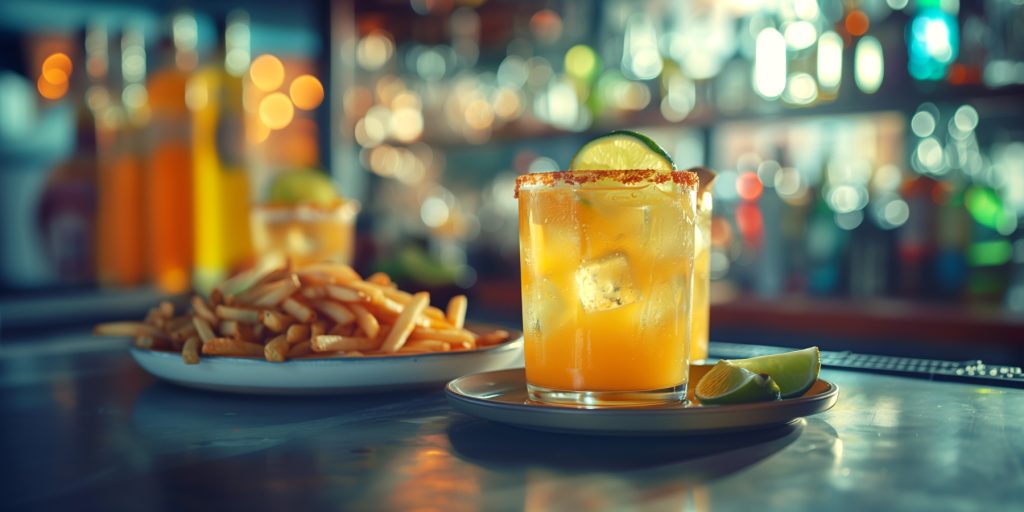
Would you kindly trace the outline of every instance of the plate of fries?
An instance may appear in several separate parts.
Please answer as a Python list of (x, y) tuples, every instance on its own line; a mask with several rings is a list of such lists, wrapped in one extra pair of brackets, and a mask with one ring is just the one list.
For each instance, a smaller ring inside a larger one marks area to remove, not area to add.
[(355, 393), (439, 384), (466, 374), (522, 366), (523, 344), (521, 333), (484, 325), (465, 326), (467, 299), (462, 294), (451, 299), (444, 310), (431, 306), (428, 292), (410, 293), (398, 289), (387, 275), (379, 272), (364, 279), (347, 265), (324, 263), (294, 269), (286, 267), (251, 271), (234, 276), (216, 287), (207, 299), (196, 295), (184, 312), (167, 301), (152, 309), (142, 322), (114, 322), (97, 325), (93, 334), (134, 337), (133, 358), (153, 376), (186, 386), (229, 392), (275, 394)]

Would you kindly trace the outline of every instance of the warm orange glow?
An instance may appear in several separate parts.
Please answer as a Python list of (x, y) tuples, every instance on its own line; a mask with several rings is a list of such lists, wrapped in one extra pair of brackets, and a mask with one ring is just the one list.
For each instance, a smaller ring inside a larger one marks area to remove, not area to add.
[(855, 10), (848, 14), (845, 20), (845, 28), (851, 35), (856, 36), (864, 35), (868, 31), (870, 24), (868, 17), (863, 11)]
[(283, 84), (285, 71), (282, 62), (275, 56), (269, 54), (265, 54), (258, 57), (251, 63), (250, 70), (250, 77), (254, 85), (261, 90), (268, 92), (273, 91)]
[(62, 81), (56, 84), (48, 81), (44, 76), (40, 76), (37, 82), (37, 87), (39, 92), (42, 97), (51, 100), (56, 100), (62, 98), (67, 93), (68, 87), (68, 82), (66, 78)]
[(289, 125), (293, 119), (294, 115), (294, 109), (292, 104), (288, 97), (283, 93), (277, 92), (269, 95), (261, 100), (259, 108), (259, 116), (261, 121), (270, 129), (282, 129)]
[(41, 73), (44, 79), (51, 84), (57, 85), (67, 82), (71, 74), (73, 67), (71, 59), (65, 54), (61, 52), (57, 52), (48, 56), (43, 62), (41, 68)]
[(255, 145), (264, 142), (269, 136), (271, 132), (271, 129), (259, 119), (253, 119), (247, 123), (246, 132), (246, 139), (249, 144)]
[(312, 110), (318, 107), (322, 102), (324, 98), (324, 90), (320, 81), (315, 77), (311, 75), (301, 75), (292, 81), (289, 90), (290, 96), (296, 107), (303, 110)]
[(748, 172), (739, 176), (736, 183), (737, 194), (743, 199), (747, 201), (753, 201), (759, 198), (762, 192), (763, 187), (755, 173)]

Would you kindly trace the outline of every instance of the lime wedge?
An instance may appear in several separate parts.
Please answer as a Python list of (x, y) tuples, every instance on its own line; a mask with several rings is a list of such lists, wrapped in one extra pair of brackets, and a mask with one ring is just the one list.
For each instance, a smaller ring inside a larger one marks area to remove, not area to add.
[(735, 404), (777, 400), (780, 396), (779, 386), (769, 376), (758, 374), (746, 369), (735, 366), (725, 361), (720, 361), (699, 381), (695, 389), (695, 395), (703, 404)]
[(329, 177), (322, 173), (314, 170), (302, 170), (283, 173), (275, 178), (270, 187), (267, 200), (272, 204), (285, 205), (312, 204), (328, 206), (338, 201), (338, 196)]
[(735, 366), (749, 370), (756, 373), (769, 375), (778, 384), (783, 398), (799, 396), (806, 392), (817, 379), (820, 368), (820, 353), (818, 347), (811, 347), (806, 349), (745, 359), (727, 361)]
[(632, 131), (620, 130), (593, 139), (580, 148), (570, 162), (570, 170), (619, 170), (650, 169), (666, 172), (674, 170), (674, 165), (668, 153), (649, 137)]

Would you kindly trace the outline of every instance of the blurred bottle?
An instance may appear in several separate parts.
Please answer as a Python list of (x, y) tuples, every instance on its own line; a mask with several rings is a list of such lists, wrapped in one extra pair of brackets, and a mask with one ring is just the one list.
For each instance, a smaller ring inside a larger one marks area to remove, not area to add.
[(185, 98), (192, 113), (192, 138), (194, 189), (195, 268), (194, 285), (200, 291), (206, 291), (232, 271), (247, 263), (252, 254), (249, 220), (250, 211), (248, 179), (244, 162), (244, 139), (243, 76), (250, 64), (248, 15), (235, 10), (219, 25), (221, 36), (213, 60), (190, 79)]
[(76, 135), (74, 152), (68, 160), (57, 165), (50, 175), (39, 203), (38, 218), (46, 252), (56, 276), (62, 284), (77, 284), (92, 281), (95, 275), (97, 147), (95, 118), (87, 100), (87, 93), (90, 87), (96, 85), (86, 71), (86, 43), (91, 32), (82, 32), (80, 52), (73, 58), (70, 82), (71, 91), (69, 96), (73, 101), (76, 114)]
[(97, 113), (99, 146), (98, 275), (101, 284), (117, 286), (133, 286), (141, 284), (146, 276), (144, 230), (145, 219), (141, 127), (147, 120), (146, 90), (142, 82), (145, 76), (145, 55), (143, 34), (137, 27), (124, 31), (123, 37), (110, 39), (108, 46), (106, 101)]
[(190, 144), (190, 115), (185, 103), (186, 85), (196, 62), (197, 25), (194, 16), (189, 13), (180, 13), (171, 17), (167, 32), (160, 42), (159, 68), (149, 77), (148, 86), (151, 120), (148, 130), (147, 193), (149, 213), (147, 226), (149, 266), (156, 284), (164, 291), (171, 293), (181, 292), (189, 288), (193, 258), (193, 160)]

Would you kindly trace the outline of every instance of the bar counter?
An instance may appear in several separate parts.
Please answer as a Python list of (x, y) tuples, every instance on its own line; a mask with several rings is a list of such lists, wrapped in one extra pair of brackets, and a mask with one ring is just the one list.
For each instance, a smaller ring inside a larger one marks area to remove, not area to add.
[(822, 376), (840, 386), (839, 402), (831, 411), (774, 429), (719, 436), (651, 438), (585, 437), (520, 430), (462, 415), (450, 409), (441, 389), (354, 396), (286, 397), (244, 396), (195, 391), (159, 382), (135, 365), (120, 340), (69, 339), (61, 345), (41, 344), (0, 345), (0, 445), (5, 463), (0, 508), (22, 510), (567, 510), (852, 510), (1019, 510), (1024, 501), (1024, 391), (823, 369)]

